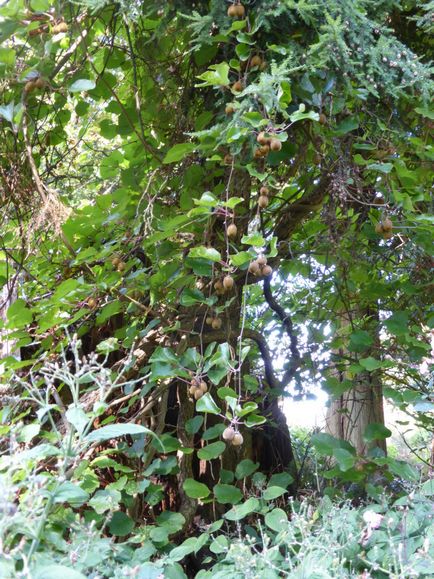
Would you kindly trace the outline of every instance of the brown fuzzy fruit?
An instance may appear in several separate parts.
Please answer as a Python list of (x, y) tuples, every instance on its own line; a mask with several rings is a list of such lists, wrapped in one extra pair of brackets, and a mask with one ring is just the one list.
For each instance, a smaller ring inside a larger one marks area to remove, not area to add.
[(228, 165), (232, 164), (233, 160), (233, 158), (231, 154), (226, 154), (223, 160), (224, 164)]
[(232, 440), (232, 445), (235, 446), (241, 446), (243, 443), (243, 437), (240, 432), (236, 432)]
[(269, 191), (268, 187), (264, 186), (263, 185), (260, 189), (260, 195), (267, 196), (269, 195)]
[(196, 401), (203, 397), (204, 394), (201, 389), (196, 389), (193, 395)]
[(262, 58), (258, 55), (256, 55), (252, 57), (250, 61), (250, 67), (260, 67), (262, 63)]
[(237, 18), (238, 16), (238, 9), (237, 5), (234, 4), (228, 7), (227, 14), (230, 18)]
[(389, 239), (393, 237), (393, 235), (394, 235), (392, 231), (385, 231), (383, 234), (383, 238), (385, 239)]
[(24, 87), (24, 91), (25, 93), (29, 93), (33, 91), (36, 87), (36, 85), (34, 81), (27, 81)]
[(327, 118), (325, 114), (324, 113), (320, 113), (319, 118), (319, 123), (323, 125), (327, 124)]
[(383, 234), (383, 227), (381, 222), (380, 222), (376, 224), (375, 228), (375, 232), (380, 235)]
[(238, 4), (237, 6), (236, 4), (237, 13), (237, 17), (240, 18), (244, 18), (245, 14), (245, 9), (243, 5), (242, 4)]
[(266, 265), (262, 268), (262, 275), (265, 277), (267, 277), (271, 275), (273, 271), (271, 267), (272, 266)]
[(260, 270), (260, 266), (257, 260), (253, 261), (252, 261), (249, 266), (249, 272), (253, 274), (253, 275), (257, 275), (258, 274)]
[(91, 297), (87, 300), (87, 303), (88, 307), (92, 309), (96, 307), (97, 303), (95, 299)]
[(254, 157), (255, 159), (259, 159), (263, 157), (262, 153), (261, 152), (261, 148), (256, 148), (258, 149), (255, 149), (254, 153)]
[(313, 160), (316, 165), (318, 165), (320, 164), (322, 160), (322, 156), (318, 153), (316, 155), (315, 153)]
[(205, 393), (208, 391), (208, 387), (205, 381), (201, 381), (199, 387), (202, 392)]
[(259, 67), (261, 71), (264, 71), (267, 67), (267, 63), (264, 59)]
[(223, 284), (221, 280), (217, 280), (214, 284), (214, 288), (215, 290), (219, 290), (223, 289)]
[(231, 104), (227, 104), (225, 108), (225, 113), (228, 115), (230, 115), (234, 113), (235, 111), (235, 109), (233, 105)]
[(205, 321), (206, 321), (206, 324), (210, 326), (211, 325), (212, 325), (213, 318), (209, 316), (208, 316)]
[(270, 145), (270, 149), (275, 152), (280, 151), (282, 148), (282, 144), (280, 140), (276, 139), (271, 139)]
[(222, 320), (219, 318), (214, 318), (212, 322), (212, 328), (216, 330), (220, 329), (222, 325)]
[(232, 276), (228, 275), (226, 275), (223, 280), (223, 285), (224, 289), (228, 291), (232, 289), (234, 286), (234, 280)]
[(265, 135), (267, 134), (263, 131), (261, 131), (258, 135), (256, 141), (261, 145), (266, 145), (270, 142), (270, 138)]
[(190, 386), (189, 389), (189, 393), (191, 396), (195, 396), (194, 395), (197, 389), (196, 386)]
[(64, 33), (68, 31), (68, 26), (66, 22), (62, 22), (58, 24), (52, 27), (52, 34)]
[(114, 267), (117, 267), (121, 261), (119, 257), (114, 257), (111, 262)]
[(270, 150), (270, 146), (268, 144), (260, 147), (260, 152), (262, 157), (263, 157), (267, 156)]
[(261, 255), (257, 260), (258, 265), (261, 267), (265, 266), (267, 263), (267, 258), (265, 256)]
[(117, 266), (117, 271), (119, 272), (123, 272), (125, 270), (126, 266), (125, 262), (121, 261), (120, 261)]
[(45, 85), (45, 81), (40, 77), (38, 77), (35, 81), (35, 87), (39, 89), (45, 88), (44, 87)]
[(392, 231), (393, 227), (393, 224), (390, 218), (386, 217), (382, 222), (382, 227), (385, 232), (389, 232)]
[(232, 86), (232, 90), (235, 92), (240, 92), (244, 89), (242, 81), (238, 80), (239, 81), (234, 82)]
[(223, 440), (228, 441), (233, 441), (234, 438), (236, 433), (234, 429), (230, 426), (223, 431), (222, 436)]
[(237, 226), (233, 223), (231, 223), (227, 228), (227, 236), (230, 238), (235, 238), (237, 235)]
[(258, 199), (258, 205), (261, 209), (265, 209), (269, 204), (269, 200), (267, 196), (261, 195)]

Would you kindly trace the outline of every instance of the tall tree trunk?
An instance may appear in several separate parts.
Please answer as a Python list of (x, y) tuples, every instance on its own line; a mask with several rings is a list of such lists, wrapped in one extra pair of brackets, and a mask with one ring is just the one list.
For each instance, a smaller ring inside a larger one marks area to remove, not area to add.
[[(368, 443), (364, 440), (364, 434), (368, 425), (375, 423), (384, 425), (384, 414), (381, 376), (378, 371), (360, 373), (353, 380), (354, 386), (335, 399), (331, 399), (326, 416), (326, 430), (335, 437), (345, 440), (353, 445), (359, 455), (366, 455), (370, 447), (377, 447), (387, 453), (386, 440), (378, 440)], [(374, 312), (370, 309), (365, 308), (365, 311), (359, 311), (359, 316), (367, 316), (370, 320), (369, 328), (374, 337), (374, 346), (378, 346), (379, 342), (378, 331), (378, 312)], [(340, 318), (339, 329), (350, 324), (348, 315), (343, 313)], [(342, 383), (347, 377), (344, 371), (337, 370), (336, 375)], [(339, 358), (350, 354), (341, 349), (334, 354)], [(372, 350), (363, 353), (363, 357), (375, 355)]]

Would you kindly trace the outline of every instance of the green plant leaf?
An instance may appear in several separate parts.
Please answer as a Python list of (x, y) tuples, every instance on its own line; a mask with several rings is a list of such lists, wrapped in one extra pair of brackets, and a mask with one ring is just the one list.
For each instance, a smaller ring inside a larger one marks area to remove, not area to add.
[(196, 149), (196, 144), (189, 142), (184, 143), (179, 143), (175, 145), (168, 151), (163, 160), (163, 164), (169, 164), (177, 162), (181, 160), (190, 154)]
[(125, 513), (121, 511), (116, 511), (113, 515), (110, 521), (109, 526), (110, 533), (115, 536), (122, 537), (130, 534), (134, 527), (134, 521)]
[(224, 451), (226, 447), (225, 443), (221, 441), (218, 441), (205, 446), (197, 451), (198, 458), (204, 460), (210, 460), (218, 458)]
[(217, 405), (208, 391), (196, 403), (196, 408), (197, 412), (202, 412), (212, 414), (220, 414), (221, 412), (220, 408)]
[(367, 426), (363, 435), (364, 441), (371, 442), (375, 440), (383, 440), (392, 436), (392, 432), (386, 427), (382, 424), (376, 423), (372, 423)]
[(256, 463), (249, 459), (243, 459), (236, 467), (235, 474), (237, 481), (250, 476), (259, 468), (259, 463)]
[(87, 91), (94, 89), (96, 85), (94, 81), (90, 79), (79, 79), (75, 81), (67, 88), (71, 93)]
[(288, 525), (288, 519), (286, 514), (283, 510), (279, 508), (275, 508), (270, 512), (265, 515), (265, 524), (271, 529), (277, 532), (279, 532), (286, 529)]
[(260, 509), (260, 503), (258, 499), (252, 497), (246, 500), (243, 504), (233, 506), (226, 514), (225, 512), (224, 518), (230, 521), (237, 521), (241, 520), (250, 514)]
[(214, 486), (213, 490), (216, 500), (221, 504), (236, 504), (241, 500), (242, 496), (241, 490), (232, 485), (224, 484), (218, 484)]
[(191, 478), (187, 478), (183, 485), (184, 490), (189, 497), (196, 499), (203, 498), (207, 497), (210, 493), (210, 491), (206, 485), (202, 483), (198, 482)]

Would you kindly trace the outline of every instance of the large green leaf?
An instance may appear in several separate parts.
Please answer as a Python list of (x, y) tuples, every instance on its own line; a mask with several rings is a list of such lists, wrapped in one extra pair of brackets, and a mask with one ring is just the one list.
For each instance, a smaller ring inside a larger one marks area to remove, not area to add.
[(191, 478), (187, 478), (184, 483), (183, 486), (185, 493), (191, 498), (197, 499), (206, 497), (209, 495), (210, 491), (206, 485), (202, 483), (198, 482)]
[(217, 501), (222, 504), (236, 504), (241, 500), (242, 496), (241, 490), (232, 485), (224, 484), (216, 484), (213, 489), (214, 495)]
[(199, 459), (206, 460), (210, 460), (218, 458), (224, 451), (226, 447), (225, 443), (221, 441), (218, 441), (205, 446), (199, 450), (198, 450), (197, 454)]

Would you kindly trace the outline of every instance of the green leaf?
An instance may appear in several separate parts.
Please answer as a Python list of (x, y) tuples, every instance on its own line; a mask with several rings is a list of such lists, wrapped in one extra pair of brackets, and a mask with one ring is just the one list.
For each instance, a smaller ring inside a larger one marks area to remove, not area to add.
[[(180, 545), (176, 547), (170, 552), (169, 557), (171, 561), (180, 561), (190, 554), (194, 552), (196, 548), (197, 540), (195, 537), (192, 537), (187, 539)], [(165, 576), (169, 577), (168, 575)]]
[(300, 106), (299, 104), (299, 109), (290, 115), (290, 119), (292, 123), (294, 123), (303, 120), (310, 120), (319, 121), (319, 114), (313, 111), (305, 112), (305, 105), (301, 104)]
[(341, 471), (346, 471), (353, 467), (356, 461), (356, 457), (347, 450), (342, 448), (335, 448), (333, 451), (333, 456), (335, 457)]
[(232, 485), (224, 484), (216, 484), (213, 489), (216, 500), (221, 504), (235, 504), (239, 502), (242, 498), (242, 494), (240, 490), (236, 487)]
[(269, 483), (269, 486), (277, 486), (286, 489), (290, 484), (294, 482), (294, 478), (288, 473), (284, 472), (280, 473), (273, 474), (270, 478)]
[(2, 63), (8, 66), (14, 66), (15, 64), (16, 54), (14, 49), (10, 48), (2, 47), (0, 45), (0, 63)]
[(86, 491), (82, 490), (79, 486), (69, 481), (64, 481), (58, 488), (55, 492), (53, 499), (55, 503), (61, 503), (66, 502), (75, 507), (79, 507), (88, 501), (89, 495)]
[(423, 107), (418, 107), (414, 109), (417, 113), (428, 118), (432, 120), (434, 120), (434, 109), (422, 108)]
[(215, 554), (219, 554), (223, 553), (227, 551), (229, 547), (229, 543), (227, 538), (223, 535), (219, 535), (211, 544), (209, 548), (211, 552)]
[(31, 323), (33, 318), (31, 310), (27, 308), (25, 301), (21, 299), (16, 299), (15, 302), (10, 305), (7, 311), (8, 324), (7, 325), (8, 328), (15, 328), (17, 329), (22, 328)]
[(271, 529), (277, 532), (284, 530), (288, 527), (288, 521), (286, 513), (281, 508), (276, 508), (270, 512), (265, 515), (265, 524)]
[(311, 441), (318, 453), (322, 455), (332, 455), (335, 448), (340, 448), (340, 441), (332, 436), (326, 433), (318, 433), (312, 436)]
[(360, 360), (359, 363), (361, 366), (370, 372), (374, 371), (382, 367), (382, 362), (379, 360), (377, 360), (372, 357), (368, 357)]
[(90, 79), (78, 79), (69, 86), (68, 90), (73, 93), (78, 92), (88, 91), (94, 89), (96, 85), (94, 81)]
[(339, 123), (339, 124), (334, 131), (335, 135), (342, 136), (358, 128), (359, 127), (359, 123), (357, 118), (353, 116), (350, 116), (345, 119)]
[(256, 233), (249, 235), (244, 235), (241, 240), (241, 243), (259, 247), (263, 247), (266, 243), (264, 238), (260, 234)]
[(229, 76), (229, 72), (230, 68), (227, 62), (222, 62), (222, 63), (211, 65), (207, 71), (201, 75), (200, 74), (197, 78), (204, 81), (204, 82), (195, 85), (196, 87), (213, 86), (226, 86), (230, 84)]
[(183, 486), (185, 493), (191, 498), (197, 499), (206, 497), (210, 494), (210, 490), (205, 484), (198, 482), (191, 478), (187, 478), (184, 483)]
[(163, 160), (163, 164), (168, 164), (178, 162), (191, 153), (196, 149), (196, 144), (189, 142), (181, 143), (177, 144), (170, 149), (165, 156)]
[(394, 166), (390, 163), (372, 163), (374, 164), (369, 164), (367, 167), (368, 169), (378, 171), (387, 174), (391, 172)]
[(266, 500), (272, 500), (281, 496), (286, 493), (285, 489), (279, 486), (269, 486), (263, 493), (263, 498)]
[(204, 447), (197, 451), (197, 455), (199, 459), (206, 460), (210, 460), (215, 459), (221, 455), (224, 451), (226, 447), (225, 442), (219, 441), (210, 444)]
[(265, 423), (266, 422), (266, 418), (262, 416), (260, 416), (256, 414), (249, 414), (245, 419), (245, 423), (247, 427), (251, 428)]
[(376, 423), (372, 423), (367, 426), (364, 433), (363, 437), (365, 441), (370, 442), (377, 440), (383, 440), (392, 436), (392, 432), (386, 427), (382, 424)]
[(32, 574), (33, 579), (60, 579), (58, 578), (67, 579), (86, 579), (86, 576), (79, 572), (63, 565), (59, 565), (55, 564), (51, 565), (42, 564), (36, 568)]
[(250, 514), (260, 509), (260, 503), (258, 499), (251, 497), (246, 501), (242, 504), (233, 506), (225, 515), (223, 515), (225, 519), (232, 521), (237, 521), (241, 520)]
[(110, 521), (109, 528), (111, 534), (115, 536), (122, 537), (130, 534), (134, 527), (134, 522), (128, 515), (121, 511), (116, 511), (113, 515)]
[(231, 256), (230, 261), (231, 259), (231, 264), (236, 267), (239, 267), (249, 262), (254, 259), (254, 257), (251, 253), (246, 251), (241, 251), (243, 252), (238, 252), (238, 253)]
[(201, 258), (209, 260), (215, 262), (221, 261), (221, 256), (219, 252), (215, 249), (210, 247), (200, 246), (191, 249), (189, 255), (190, 258)]
[(259, 467), (259, 463), (255, 463), (249, 459), (245, 459), (238, 463), (235, 471), (235, 475), (238, 480), (245, 478), (253, 474)]
[(196, 402), (196, 408), (197, 412), (203, 412), (212, 414), (216, 414), (216, 415), (221, 413), (221, 409), (217, 405), (208, 391), (205, 395)]
[(187, 433), (187, 434), (192, 435), (197, 433), (200, 429), (202, 425), (204, 420), (203, 416), (196, 416), (186, 421), (185, 425), (185, 429)]
[(85, 437), (86, 442), (100, 442), (127, 435), (143, 435), (143, 434), (152, 436), (158, 439), (157, 435), (147, 428), (143, 426), (132, 423), (124, 423), (120, 424), (113, 424), (107, 425), (95, 430)]

